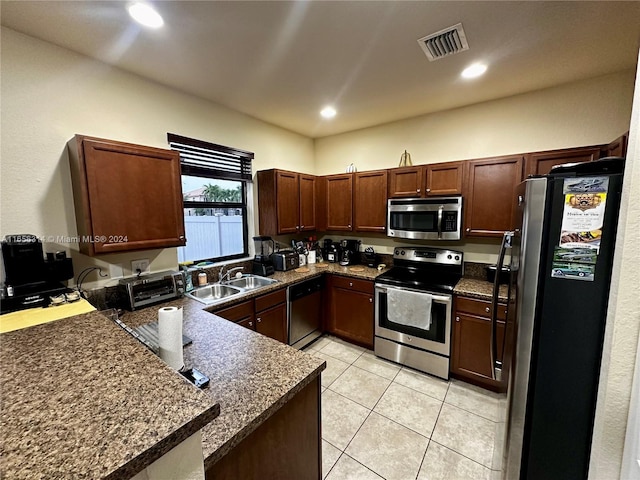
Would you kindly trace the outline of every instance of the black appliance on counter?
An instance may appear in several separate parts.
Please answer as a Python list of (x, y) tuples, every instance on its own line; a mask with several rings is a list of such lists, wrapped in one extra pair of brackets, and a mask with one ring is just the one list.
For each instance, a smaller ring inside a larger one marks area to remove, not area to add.
[(60, 282), (73, 278), (74, 273), (71, 259), (67, 257), (65, 251), (53, 252), (48, 252), (45, 260), (41, 241), (35, 235), (27, 234), (15, 234), (6, 236), (1, 243), (1, 247), (5, 270), (5, 279), (0, 306), (0, 313), (6, 313), (23, 309), (48, 306), (51, 302), (51, 298), (72, 291)]
[(339, 255), (338, 244), (334, 243), (331, 239), (325, 239), (323, 243), (323, 257), (327, 262), (332, 263), (336, 263), (340, 260)]
[(271, 255), (275, 252), (275, 242), (270, 236), (257, 236), (253, 237), (255, 252), (252, 269), (252, 273), (262, 276), (269, 276), (274, 274), (274, 267)]
[(354, 265), (360, 263), (360, 248), (361, 240), (343, 240), (340, 242), (339, 255), (339, 263), (344, 266), (349, 265)]

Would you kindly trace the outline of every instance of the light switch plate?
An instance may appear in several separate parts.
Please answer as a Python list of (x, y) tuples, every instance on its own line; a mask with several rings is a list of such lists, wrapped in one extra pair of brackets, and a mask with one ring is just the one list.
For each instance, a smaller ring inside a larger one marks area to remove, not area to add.
[(150, 271), (150, 264), (149, 259), (140, 259), (138, 260), (132, 260), (131, 263), (132, 271), (134, 275), (138, 273), (138, 270), (140, 270), (140, 273), (149, 273)]

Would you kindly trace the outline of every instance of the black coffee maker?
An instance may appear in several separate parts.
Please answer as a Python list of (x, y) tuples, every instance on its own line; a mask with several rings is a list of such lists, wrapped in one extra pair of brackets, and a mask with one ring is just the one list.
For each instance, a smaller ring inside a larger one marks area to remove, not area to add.
[(253, 237), (255, 252), (252, 269), (252, 273), (261, 276), (269, 276), (274, 274), (274, 267), (272, 261), (271, 256), (275, 249), (275, 242), (270, 236), (258, 236)]
[(53, 252), (48, 252), (46, 262), (44, 257), (42, 243), (35, 235), (26, 234), (7, 235), (1, 243), (1, 247), (5, 270), (5, 279), (0, 309), (2, 313), (29, 308), (48, 306), (51, 298), (71, 290), (59, 282), (73, 278), (74, 273), (71, 259), (67, 257), (65, 251)]
[(340, 265), (354, 265), (360, 263), (360, 248), (361, 240), (342, 240), (340, 243)]

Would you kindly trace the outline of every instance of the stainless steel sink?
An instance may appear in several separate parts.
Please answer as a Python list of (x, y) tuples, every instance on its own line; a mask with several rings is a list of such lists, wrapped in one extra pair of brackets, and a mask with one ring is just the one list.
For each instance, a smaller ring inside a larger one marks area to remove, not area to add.
[(186, 294), (188, 296), (202, 303), (209, 305), (230, 297), (241, 294), (243, 290), (237, 287), (229, 285), (217, 284), (213, 284), (197, 288)]
[(247, 275), (240, 278), (231, 280), (224, 282), (226, 286), (227, 285), (238, 287), (247, 290), (251, 290), (262, 287), (270, 285), (277, 282), (277, 280), (267, 278), (255, 275)]

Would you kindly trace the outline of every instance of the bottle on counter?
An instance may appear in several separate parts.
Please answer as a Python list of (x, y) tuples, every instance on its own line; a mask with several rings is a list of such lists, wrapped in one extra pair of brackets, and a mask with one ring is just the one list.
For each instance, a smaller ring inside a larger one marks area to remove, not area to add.
[(200, 272), (198, 275), (198, 284), (199, 286), (203, 286), (207, 284), (208, 283), (207, 274), (204, 272)]
[(183, 272), (184, 277), (185, 291), (188, 292), (192, 291), (194, 287), (191, 267), (189, 268), (194, 262), (184, 262), (180, 264), (180, 268)]

